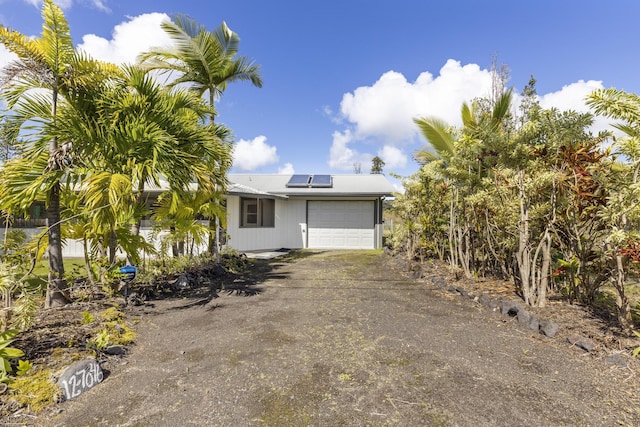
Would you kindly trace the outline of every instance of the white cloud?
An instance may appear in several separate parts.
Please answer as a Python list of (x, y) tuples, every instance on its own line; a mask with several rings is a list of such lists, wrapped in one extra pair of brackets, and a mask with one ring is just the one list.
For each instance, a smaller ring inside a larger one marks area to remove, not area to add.
[(354, 165), (357, 164), (363, 165), (369, 163), (372, 156), (368, 154), (363, 154), (354, 149), (348, 147), (348, 144), (354, 139), (350, 130), (346, 130), (345, 132), (339, 132), (337, 131), (333, 133), (333, 141), (330, 152), (329, 166), (334, 169), (343, 170), (354, 170)]
[(412, 141), (417, 131), (412, 119), (417, 116), (434, 115), (454, 124), (460, 122), (460, 108), (463, 102), (488, 94), (491, 86), (491, 78), (489, 70), (482, 70), (475, 63), (461, 66), (460, 62), (451, 59), (440, 69), (440, 75), (435, 78), (428, 72), (422, 72), (412, 84), (401, 73), (390, 71), (384, 74), (371, 86), (357, 88), (354, 92), (345, 94), (341, 103), (341, 111), (345, 118), (354, 125), (354, 134), (358, 140), (371, 136), (380, 137), (387, 143), (395, 145)]
[[(460, 110), (463, 102), (469, 102), (475, 98), (488, 96), (491, 88), (491, 72), (474, 64), (463, 64), (450, 58), (436, 76), (426, 71), (420, 74), (414, 82), (410, 82), (400, 73), (393, 71), (386, 72), (373, 85), (356, 88), (353, 92), (344, 94), (340, 106), (343, 124), (343, 130), (334, 132), (329, 164), (332, 168), (349, 170), (356, 161), (365, 164), (368, 155), (357, 151), (361, 144), (376, 144), (378, 154), (385, 162), (387, 168), (401, 168), (407, 166), (407, 157), (400, 147), (424, 142), (412, 118), (423, 116), (435, 116), (455, 126), (461, 126)], [(588, 93), (603, 86), (601, 81), (581, 80), (563, 87), (557, 91), (539, 96), (542, 107), (589, 112), (584, 100)], [(596, 117), (591, 130), (595, 132), (609, 128), (607, 118)], [(514, 107), (520, 101), (519, 96), (514, 95)]]
[(343, 170), (352, 169), (354, 163), (359, 162), (364, 164), (370, 161), (372, 155), (359, 153), (354, 145), (360, 142), (377, 141), (383, 144), (379, 154), (389, 167), (406, 167), (407, 158), (400, 149), (394, 147), (410, 144), (418, 141), (418, 130), (412, 119), (419, 116), (436, 116), (454, 125), (461, 123), (460, 110), (462, 103), (477, 97), (488, 96), (491, 86), (491, 76), (489, 70), (484, 70), (475, 64), (461, 65), (459, 61), (450, 59), (440, 70), (440, 74), (436, 78), (429, 72), (422, 72), (414, 82), (410, 82), (400, 73), (393, 71), (386, 72), (371, 86), (359, 87), (351, 93), (344, 94), (340, 107), (343, 118), (348, 125), (347, 129), (334, 133), (329, 162), (330, 167)]
[(560, 110), (573, 110), (585, 112), (589, 111), (584, 102), (584, 98), (595, 89), (603, 88), (602, 82), (598, 81), (590, 80), (586, 82), (583, 80), (579, 80), (578, 82), (563, 86), (561, 90), (543, 95), (540, 98), (540, 105), (544, 108), (549, 108), (554, 107)]
[(250, 141), (242, 139), (235, 145), (233, 154), (234, 158), (234, 166), (243, 171), (249, 171), (254, 170), (260, 167), (276, 163), (280, 160), (277, 154), (277, 147), (266, 144), (267, 137), (261, 135)]
[[(62, 9), (69, 9), (72, 5), (73, 1), (71, 0), (56, 0), (55, 3)], [(41, 7), (42, 2), (40, 1), (38, 1), (38, 6)], [(33, 4), (33, 1), (28, 1), (32, 4)]]
[[(540, 105), (544, 108), (550, 108), (554, 107), (561, 111), (568, 110), (572, 110), (580, 112), (587, 112), (594, 113), (585, 105), (585, 99), (588, 94), (595, 90), (604, 88), (602, 81), (588, 80), (590, 81), (578, 80), (580, 81), (563, 86), (561, 90), (540, 96)], [(604, 130), (614, 130), (610, 126), (611, 120), (600, 116), (596, 116), (590, 130), (595, 133)]]
[(91, 2), (95, 8), (105, 12), (109, 12), (112, 10), (106, 6), (106, 2), (102, 0), (91, 0)]
[(134, 63), (138, 55), (152, 47), (171, 44), (169, 37), (160, 26), (162, 22), (170, 19), (168, 15), (161, 13), (150, 13), (134, 17), (116, 26), (113, 31), (111, 41), (93, 34), (84, 35), (78, 47), (97, 59), (119, 64), (124, 63)]
[(18, 59), (17, 55), (14, 54), (4, 47), (4, 45), (0, 44), (0, 69), (4, 67), (14, 60)]
[(295, 174), (295, 170), (292, 164), (290, 163), (285, 163), (282, 167), (278, 169), (278, 174), (286, 175), (290, 175)]
[[(41, 0), (24, 0), (24, 2), (38, 8), (40, 8)], [(58, 2), (55, 3), (58, 4)]]
[[(66, 9), (70, 8), (72, 4), (72, 0), (54, 0), (54, 3), (62, 9)], [(33, 6), (39, 9), (41, 9), (43, 1), (41, 0), (24, 0), (24, 2)]]
[(382, 149), (378, 151), (378, 155), (385, 163), (385, 168), (404, 168), (407, 164), (407, 157), (402, 150), (396, 147), (388, 145), (385, 145)]

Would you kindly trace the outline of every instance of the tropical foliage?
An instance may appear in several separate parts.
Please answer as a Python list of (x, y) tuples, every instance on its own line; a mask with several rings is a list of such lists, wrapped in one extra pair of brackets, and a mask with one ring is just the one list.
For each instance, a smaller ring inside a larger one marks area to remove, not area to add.
[[(262, 87), (262, 79), (259, 71), (260, 67), (247, 57), (237, 56), (240, 39), (224, 22), (212, 32), (188, 16), (178, 14), (172, 21), (163, 23), (162, 27), (172, 40), (172, 46), (157, 48), (141, 55), (139, 59), (142, 65), (147, 69), (171, 75), (170, 86), (186, 84), (199, 96), (208, 95), (209, 104), (211, 111), (209, 115), (210, 125), (213, 125), (215, 116), (214, 103), (225, 91), (228, 84), (237, 81), (249, 81), (256, 87)], [(209, 246), (219, 261), (220, 240), (220, 222), (224, 216), (223, 198), (226, 191), (227, 181), (219, 179), (213, 192), (205, 191), (204, 210), (209, 218), (214, 218), (210, 225), (211, 230)], [(216, 162), (210, 165), (212, 176), (225, 177), (232, 162)], [(198, 186), (198, 191), (202, 192), (202, 188)]]
[(526, 303), (535, 306), (545, 306), (550, 292), (588, 304), (595, 303), (604, 284), (612, 284), (616, 291), (618, 320), (626, 330), (632, 327), (631, 306), (625, 290), (631, 275), (636, 275), (640, 257), (640, 183), (640, 97), (613, 89), (593, 92), (586, 100), (595, 112), (619, 120), (615, 126), (624, 134), (613, 139), (606, 133), (594, 135), (588, 131), (594, 117), (590, 114), (541, 108), (537, 101), (533, 78), (523, 91), (519, 111), (513, 111), (510, 90), (492, 100), (482, 99), (463, 105), (461, 111), (462, 127), (454, 127), (435, 117), (417, 117), (414, 121), (429, 144), (414, 155), (422, 166), (416, 174), (404, 180), (405, 193), (397, 196), (393, 209), (403, 223), (395, 231), (391, 241), (411, 258), (436, 257), (447, 261), (456, 274), (470, 278), (491, 275), (511, 280)]
[[(0, 182), (0, 207), (7, 226), (15, 218), (29, 218), (35, 202), (46, 206), (46, 230), (17, 249), (12, 246), (11, 233), (5, 232), (1, 277), (5, 304), (11, 305), (11, 297), (17, 293), (28, 296), (32, 304), (22, 304), (31, 311), (38, 294), (23, 281), (32, 273), (35, 260), (46, 254), (50, 265), (46, 306), (66, 304), (69, 299), (62, 256), (62, 246), (66, 239), (75, 239), (83, 243), (87, 278), (95, 286), (112, 280), (111, 272), (119, 254), (124, 254), (129, 262), (138, 264), (144, 254), (155, 254), (155, 245), (139, 233), (143, 218), (157, 218), (157, 233), (177, 247), (187, 246), (192, 254), (196, 245), (201, 246), (211, 233), (199, 223), (202, 218), (224, 217), (223, 197), (227, 182), (226, 173), (231, 164), (231, 130), (216, 121), (213, 100), (223, 92), (228, 82), (247, 79), (260, 86), (258, 67), (243, 57), (236, 58), (239, 39), (225, 24), (212, 33), (184, 16), (164, 25), (178, 48), (159, 49), (143, 67), (133, 64), (119, 66), (94, 60), (74, 48), (65, 16), (52, 0), (45, 0), (42, 9), (43, 29), (41, 38), (33, 39), (0, 25), (0, 42), (19, 58), (1, 71), (0, 95), (6, 108), (0, 116), (1, 134), (4, 157)], [(159, 58), (168, 52), (177, 53), (168, 60), (182, 72), (170, 85), (164, 85), (155, 79)], [(201, 47), (207, 47), (207, 78), (189, 89), (178, 83), (200, 79), (202, 70), (192, 61)], [(211, 94), (208, 102), (202, 96), (207, 90)]]
[(46, 214), (48, 226), (48, 256), (50, 268), (47, 305), (61, 305), (67, 302), (62, 257), (62, 245), (60, 203), (63, 180), (67, 176), (78, 141), (70, 140), (60, 140), (53, 130), (60, 112), (60, 104), (68, 101), (81, 102), (88, 89), (105, 79), (114, 67), (95, 61), (76, 51), (71, 40), (68, 24), (61, 10), (50, 0), (45, 0), (42, 11), (43, 25), (41, 38), (32, 39), (9, 28), (0, 25), (0, 42), (19, 58), (1, 71), (0, 85), (3, 89), (2, 95), (12, 113), (7, 116), (10, 138), (20, 144), (21, 156), (10, 160), (5, 164), (0, 190), (3, 207), (8, 212), (23, 211), (36, 200), (47, 200)]

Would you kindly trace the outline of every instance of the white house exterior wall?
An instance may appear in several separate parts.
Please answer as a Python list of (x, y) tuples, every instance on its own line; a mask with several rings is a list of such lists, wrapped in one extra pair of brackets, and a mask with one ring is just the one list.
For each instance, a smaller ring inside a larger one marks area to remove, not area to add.
[(362, 203), (372, 208), (365, 216), (370, 215), (373, 229), (369, 228), (370, 232), (369, 243), (355, 246), (352, 248), (382, 248), (382, 225), (379, 221), (380, 212), (376, 213), (379, 199), (365, 198), (335, 199), (326, 197), (306, 198), (306, 197), (282, 199), (275, 199), (275, 222), (274, 227), (264, 228), (249, 227), (245, 228), (240, 228), (240, 196), (227, 196), (227, 228), (228, 240), (226, 246), (239, 251), (249, 251), (286, 248), (293, 249), (314, 247), (314, 241), (309, 242), (308, 215), (309, 203), (325, 202), (329, 205), (333, 203), (349, 202)]
[[(82, 241), (78, 239), (65, 239), (63, 243), (63, 256), (66, 258), (84, 258), (84, 250)], [(159, 236), (154, 237), (152, 228), (142, 228), (140, 231), (140, 235), (149, 243), (153, 244), (155, 248), (159, 251), (161, 250), (160, 243), (162, 236), (169, 232), (161, 232)], [(30, 238), (39, 234), (43, 230), (34, 228), (24, 228), (23, 230)], [(203, 246), (194, 248), (194, 253), (197, 254), (205, 252), (209, 249), (205, 245), (201, 245)], [(0, 240), (4, 239), (4, 230), (0, 228)], [(120, 252), (116, 255), (119, 257), (125, 257), (124, 253)]]
[(306, 200), (286, 199), (275, 199), (275, 216), (274, 227), (257, 228), (253, 227), (240, 228), (240, 196), (228, 196), (227, 201), (227, 232), (229, 239), (226, 246), (239, 251), (288, 248), (293, 249), (303, 248), (306, 240)]

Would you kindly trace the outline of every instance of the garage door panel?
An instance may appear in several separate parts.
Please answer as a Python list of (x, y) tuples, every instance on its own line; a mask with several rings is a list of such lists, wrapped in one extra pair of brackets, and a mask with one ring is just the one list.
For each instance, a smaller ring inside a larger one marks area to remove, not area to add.
[(308, 207), (308, 247), (313, 248), (335, 248), (358, 249), (374, 249), (374, 203), (370, 201), (310, 201)]

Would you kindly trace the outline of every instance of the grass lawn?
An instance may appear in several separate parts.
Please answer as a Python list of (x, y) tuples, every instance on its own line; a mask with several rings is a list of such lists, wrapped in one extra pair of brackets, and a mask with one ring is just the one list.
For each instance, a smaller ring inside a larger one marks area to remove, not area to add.
[[(32, 285), (46, 287), (46, 283), (48, 279), (49, 263), (48, 259), (40, 259), (37, 263), (31, 276), (26, 281)], [(64, 258), (63, 262), (66, 275), (79, 276), (85, 276), (86, 272), (83, 258)]]

